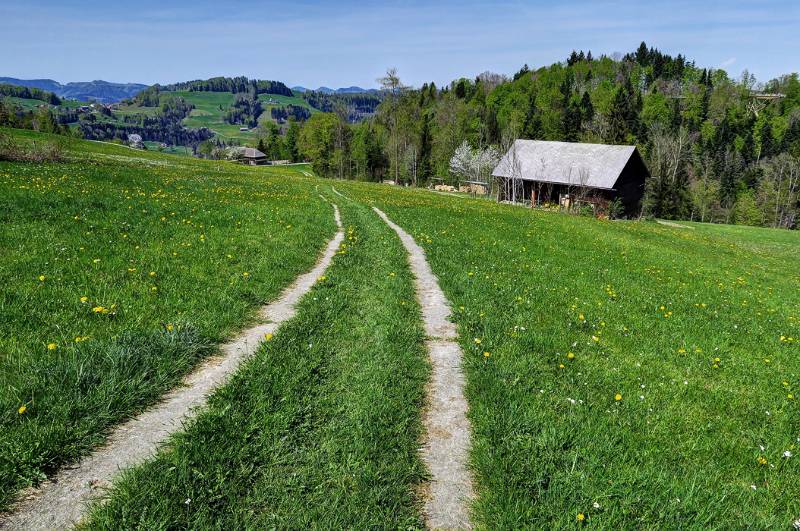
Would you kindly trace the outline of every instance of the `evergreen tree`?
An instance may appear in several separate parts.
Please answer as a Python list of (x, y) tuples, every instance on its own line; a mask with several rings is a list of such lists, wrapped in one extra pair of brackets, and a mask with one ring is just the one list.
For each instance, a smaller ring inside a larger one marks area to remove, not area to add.
[(284, 142), (284, 158), (293, 162), (301, 162), (301, 159), (298, 147), (298, 140), (300, 133), (300, 125), (295, 121), (290, 121), (289, 124)]
[(588, 91), (585, 91), (582, 96), (581, 101), (580, 108), (582, 123), (589, 125), (593, 119), (595, 111)]
[(424, 113), (423, 116), (419, 144), (420, 144), (419, 155), (418, 173), (422, 180), (429, 180), (432, 176), (432, 163), (431, 159), (432, 151), (432, 139), (429, 113)]

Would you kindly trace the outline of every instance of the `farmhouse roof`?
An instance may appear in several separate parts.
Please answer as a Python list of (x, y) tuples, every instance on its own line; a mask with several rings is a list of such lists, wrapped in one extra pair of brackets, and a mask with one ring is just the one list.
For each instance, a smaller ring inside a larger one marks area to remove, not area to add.
[(560, 184), (575, 185), (604, 189), (612, 189), (626, 165), (636, 151), (636, 146), (614, 145), (528, 140), (517, 140), (492, 172), (492, 176), (509, 178), (515, 176), (522, 180), (547, 182)]
[(241, 147), (236, 150), (238, 155), (239, 156), (245, 158), (255, 158), (253, 159), (261, 158), (265, 158), (266, 156), (264, 153), (255, 148), (245, 147)]

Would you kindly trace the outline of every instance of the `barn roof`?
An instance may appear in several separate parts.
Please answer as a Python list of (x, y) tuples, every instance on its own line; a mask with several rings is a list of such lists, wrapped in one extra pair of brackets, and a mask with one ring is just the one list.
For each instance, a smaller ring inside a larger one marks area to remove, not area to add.
[(547, 182), (561, 184), (586, 186), (591, 188), (612, 189), (627, 163), (636, 151), (636, 146), (612, 145), (529, 140), (516, 140), (491, 174), (496, 177), (512, 177), (515, 173), (520, 180)]
[(266, 156), (264, 153), (255, 148), (245, 147), (237, 147), (239, 148), (234, 148), (234, 150), (238, 156), (245, 158), (265, 158)]
[(262, 152), (255, 148), (245, 148), (243, 152), (243, 156), (246, 158), (263, 158), (267, 156)]

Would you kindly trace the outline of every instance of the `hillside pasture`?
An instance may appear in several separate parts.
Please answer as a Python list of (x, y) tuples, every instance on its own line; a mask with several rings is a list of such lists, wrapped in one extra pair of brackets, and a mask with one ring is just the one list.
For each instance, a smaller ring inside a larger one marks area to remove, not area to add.
[(800, 273), (797, 258), (800, 235), (796, 232), (690, 223), (694, 230), (643, 222), (608, 222), (393, 187), (337, 182), (337, 189), (361, 202), (378, 206), (417, 238), (452, 303), (465, 357), (473, 438), (472, 459), (478, 494), (473, 517), (484, 528), (569, 528), (579, 519), (601, 529), (649, 528), (787, 528), (800, 514), (798, 394), (800, 390)]
[(86, 142), (22, 131), (2, 130), (20, 144), (49, 141), (62, 143), (68, 162), (56, 164), (0, 163), (0, 281), (5, 286), (0, 297), (3, 313), (0, 328), (0, 505), (6, 508), (19, 488), (32, 484), (101, 443), (106, 429), (157, 399), (201, 359), (215, 352), (215, 346), (254, 318), (254, 309), (277, 295), (296, 275), (310, 268), (323, 244), (335, 232), (330, 207), (319, 198), (312, 182), (294, 168), (254, 168), (166, 155), (98, 142)]
[(176, 435), (156, 458), (124, 475), (105, 503), (97, 505), (85, 527), (105, 529), (136, 525), (145, 528), (234, 528), (423, 529), (418, 493), (425, 474), (417, 450), (421, 431), (420, 418), (428, 369), (421, 324), (405, 253), (391, 230), (369, 209), (329, 193), (328, 197), (339, 204), (347, 236), (331, 267), (302, 302), (297, 317), (282, 327), (241, 369), (231, 382), (215, 394), (208, 409), (183, 433)]
[[(254, 167), (176, 157), (100, 143), (65, 140), (68, 163), (57, 164), (0, 163), (0, 278), (5, 319), (0, 324), (0, 504), (7, 505), (16, 491), (91, 449), (109, 427), (155, 400), (219, 342), (253, 318), (253, 311), (310, 264), (334, 228), (329, 206), (318, 193), (340, 204), (347, 237), (329, 270), (302, 302), (298, 313), (211, 400), (208, 408), (151, 461), (127, 472), (86, 524), (89, 528), (146, 527), (420, 527), (425, 474), (417, 457), (424, 386), (429, 375), (413, 284), (399, 240), (368, 207), (376, 206), (416, 238), (451, 303), (464, 357), (472, 438), (470, 460), (477, 494), (471, 517), (476, 528), (532, 528), (673, 529), (787, 528), (800, 517), (800, 409), (800, 277), (798, 232), (721, 225), (597, 220), (400, 187), (354, 182), (336, 182), (307, 178), (308, 166)], [(49, 139), (35, 133), (9, 132), (19, 143)]]

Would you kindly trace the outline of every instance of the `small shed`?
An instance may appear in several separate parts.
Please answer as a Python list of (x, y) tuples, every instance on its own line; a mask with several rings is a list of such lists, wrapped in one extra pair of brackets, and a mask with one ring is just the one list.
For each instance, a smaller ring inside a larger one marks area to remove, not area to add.
[(267, 158), (265, 154), (257, 149), (255, 148), (243, 147), (241, 148), (237, 148), (234, 154), (237, 161), (243, 164), (252, 165), (262, 165), (267, 163)]
[(616, 199), (620, 202), (625, 216), (632, 217), (639, 214), (649, 171), (635, 146), (528, 140), (516, 140), (491, 174), (499, 181), (499, 200), (519, 202), (530, 202), (532, 206), (549, 203), (567, 208), (586, 205), (603, 208)]

